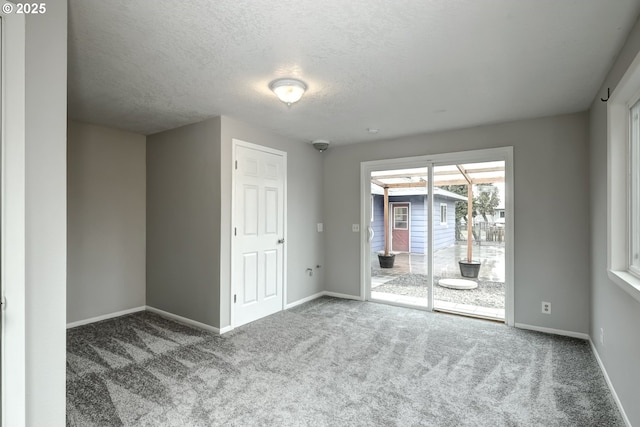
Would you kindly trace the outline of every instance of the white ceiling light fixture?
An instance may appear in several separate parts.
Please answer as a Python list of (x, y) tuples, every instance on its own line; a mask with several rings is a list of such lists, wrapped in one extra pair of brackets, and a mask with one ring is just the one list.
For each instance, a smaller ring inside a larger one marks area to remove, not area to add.
[(290, 106), (294, 103), (299, 101), (307, 89), (307, 87), (305, 83), (299, 80), (291, 78), (283, 78), (272, 81), (269, 85), (269, 87), (281, 101)]

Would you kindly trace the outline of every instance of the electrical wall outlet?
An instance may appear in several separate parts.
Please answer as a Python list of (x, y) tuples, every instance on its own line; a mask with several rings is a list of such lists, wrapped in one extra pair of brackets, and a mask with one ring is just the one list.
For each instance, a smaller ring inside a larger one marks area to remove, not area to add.
[(602, 328), (600, 328), (600, 344), (604, 346), (604, 329)]
[(549, 302), (544, 302), (543, 300), (542, 304), (542, 308), (541, 312), (544, 314), (551, 314), (551, 303)]
[(323, 223), (317, 223), (317, 232), (322, 233), (323, 231)]
[(360, 230), (359, 224), (352, 224), (352, 232), (359, 232)]

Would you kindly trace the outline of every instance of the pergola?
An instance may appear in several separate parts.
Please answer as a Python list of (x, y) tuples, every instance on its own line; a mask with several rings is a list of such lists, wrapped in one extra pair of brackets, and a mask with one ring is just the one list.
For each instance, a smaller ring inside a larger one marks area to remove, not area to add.
[[(448, 185), (467, 185), (467, 199), (468, 203), (467, 216), (467, 261), (472, 261), (472, 222), (473, 184), (480, 184), (501, 183), (505, 181), (505, 163), (501, 161), (490, 162), (435, 166), (433, 173), (433, 188)], [(389, 214), (388, 210), (389, 200), (389, 194), (400, 189), (417, 188), (428, 188), (429, 171), (426, 167), (408, 169), (371, 172), (371, 183), (384, 189), (384, 247), (385, 255), (389, 255)]]

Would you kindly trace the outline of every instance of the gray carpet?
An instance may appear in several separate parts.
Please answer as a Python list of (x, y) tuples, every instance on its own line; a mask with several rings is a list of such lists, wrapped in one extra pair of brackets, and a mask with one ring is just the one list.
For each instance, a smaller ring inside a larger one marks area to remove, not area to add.
[(624, 426), (587, 342), (579, 340), (514, 329), (496, 323), (370, 303), (322, 298), (245, 326), (221, 337), (143, 312), (68, 330), (67, 426), (103, 426), (376, 426)]

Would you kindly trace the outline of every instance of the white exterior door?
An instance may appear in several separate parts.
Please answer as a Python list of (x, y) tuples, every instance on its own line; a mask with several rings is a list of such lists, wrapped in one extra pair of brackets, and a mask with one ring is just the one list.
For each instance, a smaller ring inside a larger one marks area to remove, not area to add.
[(233, 262), (232, 266), (234, 325), (236, 327), (283, 310), (284, 256), (286, 153), (238, 141), (234, 147), (235, 160)]

